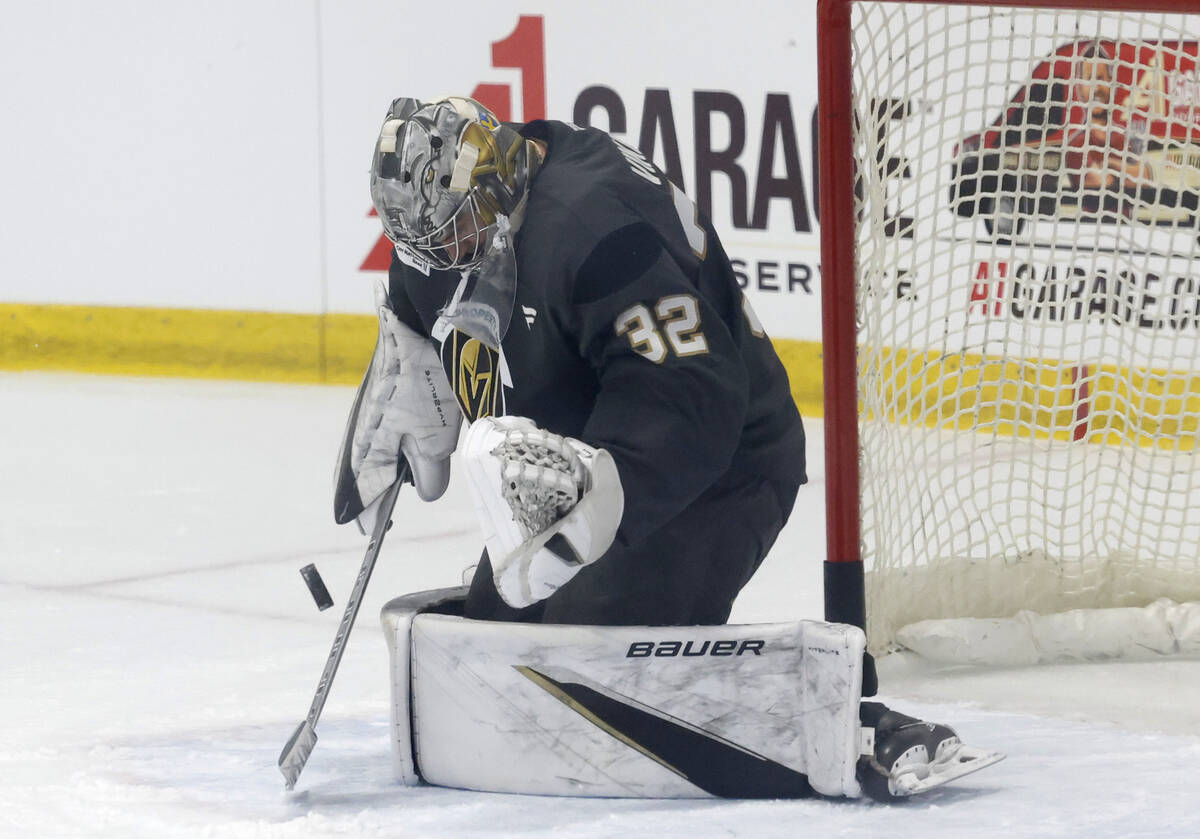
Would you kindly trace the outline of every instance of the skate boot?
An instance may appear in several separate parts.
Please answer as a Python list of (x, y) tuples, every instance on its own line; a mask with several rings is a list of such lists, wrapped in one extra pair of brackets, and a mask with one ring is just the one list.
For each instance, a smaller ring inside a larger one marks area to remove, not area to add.
[(865, 794), (878, 801), (892, 801), (929, 790), (1000, 761), (1005, 756), (997, 752), (987, 752), (964, 745), (953, 729), (947, 726), (923, 721), (890, 709), (880, 703), (863, 701), (860, 706), (860, 717), (864, 739), (864, 755), (859, 760), (856, 774)]

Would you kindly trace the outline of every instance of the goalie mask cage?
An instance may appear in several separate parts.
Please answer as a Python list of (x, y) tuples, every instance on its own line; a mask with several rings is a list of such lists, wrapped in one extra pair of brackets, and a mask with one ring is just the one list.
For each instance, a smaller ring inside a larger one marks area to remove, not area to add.
[[(1080, 3), (934, 3), (819, 0), (818, 15), (827, 511), (826, 618), (865, 625), (872, 652), (892, 650), (907, 626), (934, 619), (1003, 618), (1097, 610), (1120, 617), (1130, 638), (1142, 637), (1133, 607), (1200, 601), (1200, 251), (1197, 246), (1197, 198), (1200, 194), (1200, 2), (1086, 0)], [(1179, 651), (1178, 626), (1166, 626), (1159, 652)]]

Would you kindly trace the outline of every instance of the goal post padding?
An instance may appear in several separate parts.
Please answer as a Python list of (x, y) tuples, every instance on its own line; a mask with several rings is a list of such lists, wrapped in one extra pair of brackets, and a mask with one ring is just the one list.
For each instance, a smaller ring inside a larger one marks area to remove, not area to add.
[[(1170, 653), (1190, 647), (1176, 604), (1200, 600), (1200, 174), (1200, 2), (917, 3), (822, 0), (818, 3), (823, 317), (826, 397), (827, 535), (827, 618), (853, 621), (861, 610), (872, 652), (897, 649), (905, 626), (954, 619), (1018, 620), (1017, 628), (1067, 626), (1032, 618), (1086, 609), (1115, 611), (1100, 620), (1107, 638), (1127, 619), (1131, 639), (1152, 623), (1166, 633), (1147, 646)], [(1071, 645), (1040, 635), (1056, 656), (1072, 658)]]

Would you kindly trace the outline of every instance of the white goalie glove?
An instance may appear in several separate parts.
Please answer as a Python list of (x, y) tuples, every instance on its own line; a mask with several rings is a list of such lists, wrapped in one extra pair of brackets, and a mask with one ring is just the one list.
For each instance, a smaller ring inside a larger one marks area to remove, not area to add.
[(549, 597), (588, 564), (600, 558), (613, 542), (623, 513), (624, 496), (616, 466), (608, 451), (540, 429), (528, 419), (517, 417), (487, 417), (472, 424), (465, 435), (463, 457), (472, 497), (481, 523), (497, 590), (505, 602), (518, 609)]
[(409, 464), (418, 495), (425, 501), (435, 500), (443, 494), (449, 482), (450, 456), (456, 448), (462, 417), (436, 351), (428, 340), (399, 320), (389, 307), (385, 290), (380, 286), (376, 293), (380, 331), (375, 356), (372, 360), (369, 383), (354, 431), (351, 465), (361, 498), (367, 506), (395, 481), (398, 459), (401, 452)]

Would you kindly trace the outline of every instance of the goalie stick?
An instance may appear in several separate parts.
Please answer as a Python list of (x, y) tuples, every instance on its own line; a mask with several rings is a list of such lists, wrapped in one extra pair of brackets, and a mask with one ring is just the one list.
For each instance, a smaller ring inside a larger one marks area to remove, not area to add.
[(337, 670), (366, 588), (380, 550), (384, 536), (390, 526), (392, 512), (401, 486), (410, 476), (408, 464), (402, 461), (397, 479), (379, 500), (380, 505), (363, 562), (348, 600), (307, 716), (300, 724), (284, 746), (278, 761), (279, 768), (285, 779), (286, 789), (292, 790), (318, 740), (315, 729)]

